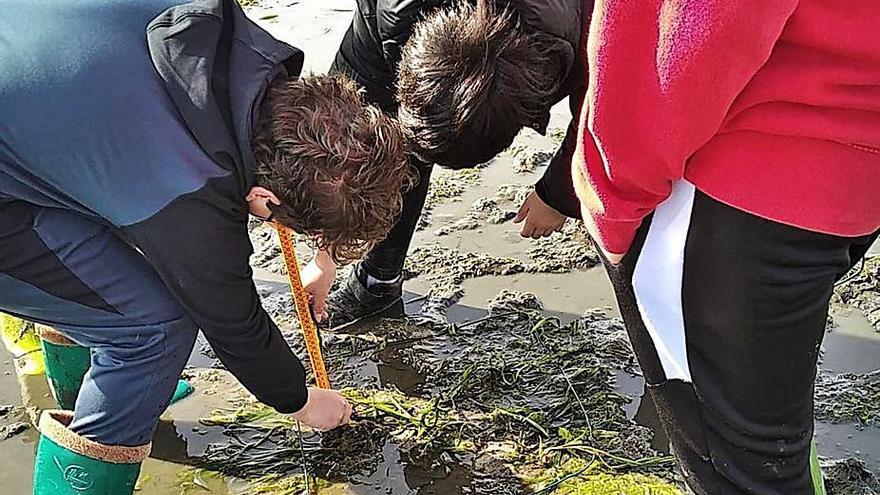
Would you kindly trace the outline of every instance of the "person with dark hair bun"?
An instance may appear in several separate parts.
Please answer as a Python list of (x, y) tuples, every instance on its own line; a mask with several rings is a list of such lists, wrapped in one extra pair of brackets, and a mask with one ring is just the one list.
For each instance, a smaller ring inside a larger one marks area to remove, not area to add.
[[(545, 134), (553, 105), (567, 98), (575, 116), (580, 109), (586, 87), (585, 62), (582, 57), (593, 1), (589, 0), (559, 0), (550, 2), (535, 0), (358, 0), (353, 20), (338, 51), (332, 70), (349, 75), (365, 88), (367, 99), (399, 119), (407, 140), (411, 163), (419, 173), (419, 181), (404, 197), (403, 211), (387, 238), (377, 244), (351, 272), (342, 286), (326, 298), (336, 270), (328, 254), (319, 255), (304, 271), (304, 281), (313, 292), (315, 313), (325, 326), (339, 327), (376, 314), (402, 311), (402, 267), (428, 192), (432, 163), (451, 168), (473, 167), (489, 160), (508, 147), (521, 129), (530, 128)], [(547, 169), (521, 207), (514, 221), (523, 223), (521, 235), (532, 238), (546, 237), (561, 229), (567, 217), (581, 216), (570, 178), (570, 164), (575, 146), (576, 117)]]

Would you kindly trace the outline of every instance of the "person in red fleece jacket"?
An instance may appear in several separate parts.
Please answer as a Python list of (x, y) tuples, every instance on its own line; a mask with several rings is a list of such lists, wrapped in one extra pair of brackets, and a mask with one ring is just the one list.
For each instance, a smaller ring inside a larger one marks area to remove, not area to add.
[(813, 431), (813, 390), (817, 359), (835, 281), (852, 267), (877, 237), (880, 226), (880, 72), (880, 4), (875, 0), (666, 0), (596, 0), (587, 45), (589, 88), (583, 107), (573, 178), (587, 226), (607, 259), (607, 265), (634, 348), (690, 489), (700, 494), (756, 493), (789, 495), (821, 492), (821, 478), (811, 474), (810, 460)]

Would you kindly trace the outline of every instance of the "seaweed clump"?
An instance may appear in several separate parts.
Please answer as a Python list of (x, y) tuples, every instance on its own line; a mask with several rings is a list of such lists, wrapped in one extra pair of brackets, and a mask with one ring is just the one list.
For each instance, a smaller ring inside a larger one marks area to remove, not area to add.
[(880, 480), (868, 470), (863, 461), (857, 459), (849, 458), (848, 459), (829, 461), (821, 463), (825, 485), (828, 495), (880, 495)]
[(307, 461), (308, 473), (329, 480), (348, 479), (362, 473), (372, 472), (378, 464), (379, 454), (387, 432), (368, 421), (353, 422), (350, 426), (322, 434), (311, 431), (302, 431), (296, 421), (288, 416), (279, 413), (249, 397), (238, 401), (235, 408), (216, 411), (210, 416), (199, 421), (206, 426), (219, 426), (224, 428), (224, 434), (230, 438), (231, 442), (210, 444), (198, 460), (200, 467), (225, 474), (245, 478), (257, 478), (268, 474), (285, 475), (302, 474), (304, 454)]
[(839, 286), (836, 290), (836, 297), (841, 303), (853, 306), (863, 311), (873, 327), (880, 333), (880, 256), (875, 256), (866, 259), (864, 266), (853, 278)]
[[(503, 409), (527, 407), (540, 412), (548, 427), (579, 424), (584, 421), (599, 429), (612, 430), (629, 422), (621, 414), (621, 406), (629, 400), (613, 391), (615, 369), (637, 371), (637, 366), (622, 323), (619, 319), (611, 318), (599, 311), (591, 311), (564, 326), (557, 319), (542, 317), (540, 302), (534, 294), (504, 291), (489, 302), (489, 315), (471, 324), (451, 326), (446, 341), (454, 353), (441, 359), (432, 356), (427, 348), (407, 356), (415, 370), (432, 378), (430, 385), (436, 393), (444, 392), (445, 401), (478, 410), (490, 404)], [(588, 410), (602, 420), (597, 423), (585, 418)], [(580, 399), (572, 401), (571, 392)]]
[(854, 421), (860, 426), (880, 426), (880, 369), (867, 373), (844, 373), (836, 375), (832, 375), (822, 372), (817, 376), (815, 391), (815, 413), (817, 418), (837, 423)]
[[(211, 445), (200, 459), (200, 467), (251, 480), (269, 480), (269, 486), (282, 486), (290, 477), (291, 489), (301, 489), (305, 473), (329, 481), (358, 481), (372, 477), (391, 448), (401, 463), (436, 471), (467, 470), (467, 490), (481, 494), (555, 493), (578, 494), (605, 493), (643, 493), (646, 486), (658, 490), (649, 493), (675, 493), (671, 457), (654, 451), (650, 446), (651, 432), (628, 419), (622, 407), (630, 400), (614, 391), (614, 371), (621, 368), (638, 372), (619, 321), (595, 310), (566, 325), (542, 315), (540, 301), (533, 294), (504, 291), (490, 302), (487, 317), (461, 325), (416, 323), (412, 320), (384, 322), (365, 334), (327, 337), (325, 344), (335, 386), (342, 389), (354, 407), (353, 424), (324, 434), (298, 430), (295, 421), (247, 398), (202, 420), (205, 425), (222, 426), (229, 441)], [(353, 371), (364, 362), (380, 363), (383, 353), (391, 348), (399, 350), (399, 359), (425, 377), (425, 384), (408, 393), (382, 382), (363, 383)]]

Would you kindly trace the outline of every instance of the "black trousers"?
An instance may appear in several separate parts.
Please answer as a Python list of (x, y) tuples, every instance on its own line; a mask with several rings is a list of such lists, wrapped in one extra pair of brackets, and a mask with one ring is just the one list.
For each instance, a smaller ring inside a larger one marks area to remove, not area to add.
[[(395, 279), (402, 271), (406, 255), (413, 237), (427, 197), (432, 169), (432, 165), (420, 161), (410, 155), (409, 160), (418, 180), (414, 187), (404, 194), (402, 211), (395, 225), (385, 239), (376, 244), (364, 258), (362, 265), (367, 274), (381, 280)], [(393, 116), (397, 114), (397, 105), (392, 91), (376, 81), (367, 79), (352, 68), (346, 60), (345, 50), (341, 47), (334, 60), (329, 72), (346, 74), (360, 83), (366, 90), (365, 96), (367, 101), (378, 106), (385, 112)], [(349, 38), (354, 36), (350, 28), (343, 43), (350, 43)]]
[(416, 172), (418, 180), (414, 187), (404, 194), (402, 211), (396, 223), (386, 238), (375, 245), (367, 254), (363, 260), (362, 265), (367, 274), (381, 280), (391, 280), (401, 274), (406, 256), (426, 200), (431, 176), (432, 166), (410, 157), (410, 164)]
[(811, 232), (765, 220), (717, 202), (683, 181), (676, 184), (673, 195), (644, 222), (634, 245), (619, 266), (608, 267), (620, 308), (654, 402), (691, 490), (700, 495), (739, 494), (744, 493), (790, 495), (813, 494), (809, 463), (810, 446), (813, 434), (813, 389), (818, 355), (834, 284), (867, 250), (877, 235), (849, 239)]

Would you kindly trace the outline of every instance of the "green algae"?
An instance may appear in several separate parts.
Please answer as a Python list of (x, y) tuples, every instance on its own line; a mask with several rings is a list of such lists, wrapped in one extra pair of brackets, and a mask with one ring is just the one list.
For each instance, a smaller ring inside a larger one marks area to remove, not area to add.
[[(220, 473), (200, 468), (190, 467), (179, 470), (175, 475), (175, 481), (177, 486), (181, 489), (180, 495), (189, 495), (211, 493), (226, 493), (225, 487), (226, 481)], [(149, 476), (142, 476), (138, 481), (135, 491), (144, 490), (151, 480)]]
[(558, 465), (542, 471), (527, 479), (527, 484), (534, 494), (539, 495), (551, 493), (559, 495), (681, 495), (685, 494), (678, 487), (667, 480), (653, 475), (637, 474), (614, 474), (602, 471), (601, 467), (596, 462), (579, 457), (573, 457)]

